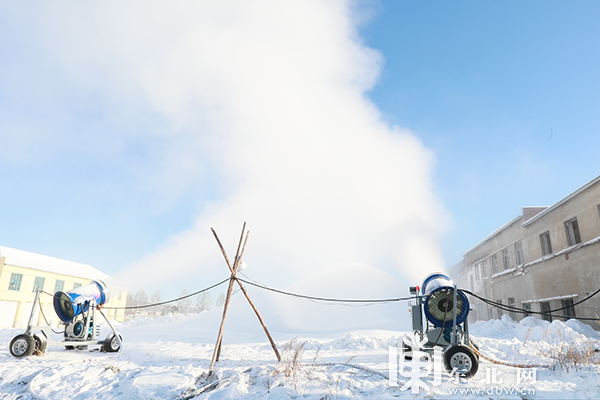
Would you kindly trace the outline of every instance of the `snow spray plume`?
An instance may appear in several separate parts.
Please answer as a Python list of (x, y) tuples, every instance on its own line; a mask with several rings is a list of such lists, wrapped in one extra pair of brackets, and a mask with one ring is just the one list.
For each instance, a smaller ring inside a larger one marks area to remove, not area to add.
[[(383, 64), (382, 54), (361, 44), (352, 2), (307, 0), (283, 2), (277, 0), (252, 2), (234, 0), (215, 2), (105, 2), (52, 4), (44, 12), (45, 41), (59, 55), (62, 68), (82, 82), (96, 81), (95, 90), (108, 92), (115, 116), (135, 125), (122, 110), (128, 110), (141, 121), (140, 109), (166, 121), (164, 129), (153, 128), (148, 134), (130, 133), (138, 143), (163, 146), (140, 178), (140, 184), (155, 185), (156, 192), (179, 196), (189, 187), (196, 187), (199, 193), (211, 193), (210, 201), (202, 195), (197, 200), (204, 205), (191, 228), (173, 235), (167, 242), (123, 271), (117, 278), (138, 287), (164, 287), (170, 279), (172, 287), (202, 287), (229, 275), (209, 228), (214, 227), (233, 258), (242, 223), (247, 220), (251, 235), (246, 253), (249, 277), (282, 288), (319, 271), (338, 271), (346, 281), (360, 283), (373, 267), (384, 271), (380, 276), (391, 276), (405, 283), (419, 282), (427, 273), (444, 270), (437, 241), (446, 220), (429, 182), (435, 158), (410, 131), (386, 124), (366, 93), (376, 82)], [(393, 293), (379, 293), (383, 296), (406, 294), (406, 288), (398, 282)], [(374, 288), (359, 293), (360, 284), (352, 296), (367, 297)], [(370, 268), (343, 268), (348, 265), (366, 265)], [(323, 283), (324, 291), (337, 283)]]

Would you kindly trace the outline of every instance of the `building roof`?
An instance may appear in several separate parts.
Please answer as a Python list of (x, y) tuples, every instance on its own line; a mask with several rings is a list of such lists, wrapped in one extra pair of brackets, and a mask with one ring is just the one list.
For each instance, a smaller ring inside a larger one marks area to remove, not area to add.
[(0, 257), (6, 257), (5, 264), (64, 275), (94, 280), (95, 279), (107, 279), (108, 275), (87, 264), (83, 264), (48, 256), (38, 254), (2, 246), (0, 246)]
[(487, 236), (475, 245), (468, 249), (463, 252), (463, 257), (464, 257), (475, 249), (495, 236), (501, 232), (505, 229), (512, 225), (516, 222), (523, 218), (523, 216), (521, 215), (516, 217), (496, 230), (494, 232)]
[(551, 212), (574, 197), (583, 192), (600, 181), (600, 175), (595, 178), (567, 196), (538, 214), (523, 223), (522, 225), (526, 226), (532, 223), (541, 218), (547, 214)]
[[(579, 194), (586, 190), (600, 181), (600, 175), (595, 178), (553, 205), (549, 207), (541, 206), (543, 207), (523, 207), (522, 211), (523, 215), (515, 217), (515, 218), (502, 226), (473, 246), (463, 252), (463, 257), (464, 257), (478, 247), (498, 234), (502, 231), (516, 222), (520, 219), (525, 219), (521, 226), (525, 227), (549, 213)], [(524, 217), (526, 209), (532, 210), (536, 214), (528, 218)]]

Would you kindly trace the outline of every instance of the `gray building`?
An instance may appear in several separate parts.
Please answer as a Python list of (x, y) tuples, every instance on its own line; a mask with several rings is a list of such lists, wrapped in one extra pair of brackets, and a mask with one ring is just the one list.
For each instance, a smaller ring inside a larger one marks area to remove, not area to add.
[[(574, 317), (598, 318), (600, 314), (600, 294), (580, 304), (574, 305), (600, 288), (600, 175), (588, 183), (550, 207), (523, 207), (522, 213), (486, 237), (474, 246), (463, 253), (463, 259), (448, 272), (459, 287), (467, 289), (483, 297), (527, 311), (545, 312), (563, 308), (553, 313), (563, 319)], [(472, 309), (469, 317), (471, 322), (501, 317), (504, 311), (471, 297)], [(510, 312), (510, 317), (518, 321), (528, 314)], [(551, 321), (552, 315), (533, 315)], [(598, 323), (591, 323), (597, 329)]]

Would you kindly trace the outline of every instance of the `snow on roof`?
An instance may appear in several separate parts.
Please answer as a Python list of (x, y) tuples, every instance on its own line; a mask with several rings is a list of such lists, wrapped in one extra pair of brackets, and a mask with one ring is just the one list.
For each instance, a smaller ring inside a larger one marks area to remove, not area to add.
[(529, 219), (522, 224), (524, 227), (529, 225), (538, 220), (544, 216), (548, 214), (576, 196), (583, 192), (600, 181), (600, 175), (599, 175), (578, 189), (548, 208)]
[(61, 259), (29, 252), (21, 250), (0, 246), (0, 257), (6, 257), (5, 264), (59, 274), (87, 279), (107, 279), (108, 275), (87, 264), (83, 264)]
[(513, 224), (519, 220), (523, 218), (523, 217), (524, 216), (520, 215), (513, 219), (496, 230), (494, 232), (487, 236), (475, 245), (468, 249), (463, 252), (463, 257), (464, 257), (469, 253), (501, 232), (505, 229), (509, 227)]

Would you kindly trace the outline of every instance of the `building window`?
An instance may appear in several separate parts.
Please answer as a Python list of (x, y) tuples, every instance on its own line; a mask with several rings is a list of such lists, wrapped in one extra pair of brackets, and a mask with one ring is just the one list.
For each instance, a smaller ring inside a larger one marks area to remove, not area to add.
[(563, 300), (562, 301), (563, 315), (568, 318), (575, 318), (576, 316), (572, 298), (571, 299)]
[(520, 242), (515, 243), (515, 249), (516, 261), (517, 265), (521, 265), (524, 264), (524, 260), (522, 248), (522, 242), (518, 241)]
[(45, 278), (43, 277), (35, 277), (35, 279), (32, 292), (41, 291), (43, 291), (44, 286), (45, 282)]
[(502, 250), (503, 264), (504, 270), (506, 270), (510, 268), (510, 263), (509, 252), (507, 248)]
[(550, 312), (550, 306), (549, 302), (540, 302), (540, 310), (543, 314), (542, 313), (542, 318), (547, 321), (552, 322), (552, 317), (549, 312)]
[(523, 304), (524, 317), (527, 317), (532, 315), (531, 312), (531, 305), (530, 303), (527, 303)]
[(485, 280), (488, 276), (489, 277), (488, 263), (488, 259), (486, 259), (483, 261), (482, 270), (482, 275)]
[(493, 274), (499, 273), (498, 272), (498, 259), (497, 254), (494, 254), (492, 257), (492, 268)]
[(64, 282), (64, 280), (56, 280), (54, 291), (54, 293), (65, 290), (64, 289), (65, 280)]
[(21, 274), (15, 273), (11, 273), (11, 278), (9, 284), (8, 290), (19, 291), (20, 291), (21, 284), (23, 275)]
[(600, 218), (600, 204), (598, 206), (597, 204), (598, 213)]
[(73, 288), (74, 289), (82, 286), (82, 284), (80, 283), (74, 283)]
[[(516, 312), (513, 310), (512, 309), (509, 313), (510, 316), (513, 321), (516, 321), (517, 317)], [(515, 299), (513, 298), (508, 298), (508, 306), (511, 307), (515, 307)]]
[(487, 309), (488, 313), (488, 320), (494, 319), (493, 318), (493, 312), (491, 308), (489, 308)]
[(481, 279), (480, 274), (480, 264), (476, 264), (478, 265), (475, 265), (475, 279), (478, 283)]
[[(503, 314), (502, 309), (498, 307), (497, 308), (498, 319), (502, 319), (501, 318)], [(497, 300), (497, 303), (500, 305), (502, 305), (502, 300)]]
[(575, 218), (565, 222), (565, 227), (566, 231), (567, 239), (569, 246), (573, 246), (581, 242), (581, 238), (578, 225), (577, 219)]
[(540, 235), (540, 240), (542, 252), (542, 256), (546, 256), (552, 254), (552, 249), (550, 235), (548, 230)]
[(473, 275), (470, 275), (470, 281), (471, 291), (474, 291), (474, 284)]

